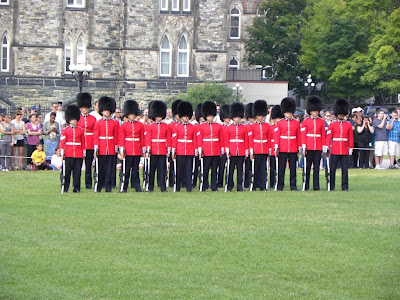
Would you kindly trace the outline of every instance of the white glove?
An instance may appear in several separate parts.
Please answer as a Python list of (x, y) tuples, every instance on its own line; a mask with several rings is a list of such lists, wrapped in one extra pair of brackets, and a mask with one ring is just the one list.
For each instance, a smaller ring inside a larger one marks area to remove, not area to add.
[(349, 155), (352, 155), (353, 153), (353, 149), (351, 147), (349, 150)]

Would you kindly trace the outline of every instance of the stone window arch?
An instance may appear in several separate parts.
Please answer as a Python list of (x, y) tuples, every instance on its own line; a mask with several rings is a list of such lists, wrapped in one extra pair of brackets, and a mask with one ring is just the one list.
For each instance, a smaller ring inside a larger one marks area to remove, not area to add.
[(72, 42), (70, 37), (68, 36), (65, 41), (64, 48), (64, 73), (70, 73), (69, 66), (72, 62)]
[(167, 34), (165, 34), (161, 41), (160, 50), (160, 76), (171, 76), (171, 63), (172, 65), (171, 44), (169, 38)]
[(229, 15), (229, 38), (232, 39), (240, 39), (240, 26), (241, 12), (240, 8), (236, 5), (233, 5), (230, 10)]
[(232, 58), (229, 62), (229, 69), (234, 70), (238, 70), (239, 68), (239, 62), (236, 57), (232, 57)]
[(85, 47), (84, 40), (82, 36), (81, 35), (78, 39), (76, 47), (76, 60), (77, 64), (85, 64), (86, 59), (85, 58)]
[(178, 48), (177, 71), (177, 76), (180, 77), (188, 77), (189, 75), (189, 47), (186, 36), (182, 35), (180, 41), (179, 39)]
[(9, 72), (10, 58), (10, 42), (5, 32), (4, 34), (1, 38), (1, 54), (0, 71), (3, 72)]

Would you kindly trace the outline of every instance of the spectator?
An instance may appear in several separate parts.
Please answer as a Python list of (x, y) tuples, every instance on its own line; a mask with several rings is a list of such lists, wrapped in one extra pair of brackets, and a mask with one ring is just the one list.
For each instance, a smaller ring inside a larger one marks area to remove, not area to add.
[(97, 121), (101, 119), (102, 119), (102, 117), (99, 113), (98, 106), (98, 101), (96, 101), (95, 104), (94, 111), (90, 112), (89, 114), (95, 117)]
[(400, 122), (398, 118), (398, 114), (396, 110), (392, 111), (392, 118), (389, 124), (388, 125), (388, 144), (390, 159), (390, 169), (397, 169), (395, 161), (396, 156), (399, 156), (400, 150), (399, 151), (400, 145)]
[(59, 132), (61, 132), (61, 131), (66, 125), (64, 111), (62, 110), (63, 106), (62, 107), (62, 102), (58, 102), (57, 110), (56, 115), (55, 121), (59, 124)]
[(165, 117), (164, 123), (169, 124), (173, 122), (172, 117), (172, 110), (169, 108), (167, 108), (166, 115), (166, 119)]
[[(42, 132), (43, 134), (43, 128), (42, 117), (41, 113), (38, 113), (37, 116), (37, 124), (39, 125)], [(40, 141), (41, 144), (42, 142), (42, 146), (44, 144), (43, 135), (42, 133), (39, 137)]]
[(57, 138), (59, 136), (60, 130), (59, 132), (60, 125), (55, 121), (56, 117), (56, 113), (55, 112), (51, 112), (49, 116), (49, 120), (44, 122), (43, 129), (43, 133), (45, 136), (45, 140), (49, 139), (51, 134), (53, 133), (52, 137), (54, 138), (54, 134)]
[(352, 154), (350, 157), (349, 168), (358, 168), (359, 152), (357, 148), (359, 147), (358, 142), (358, 133), (356, 127), (362, 125), (362, 119), (360, 118), (359, 117), (358, 113), (361, 108), (353, 108), (351, 117), (348, 121), (352, 124), (354, 140), (354, 149)]
[(36, 149), (31, 155), (32, 164), (33, 164), (32, 170), (36, 171), (37, 170), (46, 170), (48, 169), (48, 165), (45, 160), (45, 154), (43, 150), (43, 146), (40, 142), (36, 144)]
[(62, 159), (60, 150), (57, 146), (55, 150), (55, 151), (51, 158), (51, 164), (49, 166), (51, 169), (56, 170), (61, 170), (62, 166)]
[[(27, 141), (27, 156), (30, 157), (35, 150), (37, 144), (41, 142), (39, 137), (42, 133), (40, 127), (37, 123), (37, 117), (34, 113), (33, 115), (30, 115), (30, 122), (26, 125), (26, 129), (28, 134)], [(27, 162), (27, 168), (28, 170), (32, 168), (32, 159), (28, 157)]]
[(51, 111), (45, 115), (44, 123), (48, 122), (50, 119), (51, 113), (57, 114), (55, 113), (57, 113), (58, 103), (56, 102), (52, 102), (51, 105)]
[(324, 118), (326, 130), (327, 130), (327, 129), (332, 121), (332, 115), (330, 111), (328, 110), (329, 111), (325, 111), (324, 114)]
[(0, 143), (1, 155), (6, 157), (0, 157), (1, 167), (2, 171), (9, 171), (11, 168), (11, 159), (12, 147), (14, 138), (12, 128), (11, 120), (11, 116), (9, 114), (5, 114), (3, 122), (0, 123), (0, 130), (1, 134)]
[(23, 118), (23, 120), (26, 124), (30, 122), (30, 116), (34, 114), (36, 115), (39, 109), (36, 105), (32, 105), (34, 106), (31, 106), (31, 111), (32, 112), (28, 113), (28, 109), (25, 110), (25, 114), (27, 116)]
[[(362, 123), (360, 124), (356, 124), (356, 130), (358, 138), (358, 146), (365, 149), (367, 148), (371, 148), (372, 144), (372, 133), (374, 133), (374, 129), (372, 125), (368, 116), (364, 116), (362, 119)], [(369, 156), (370, 150), (360, 150), (360, 160), (359, 167), (362, 168), (369, 168)]]
[(375, 159), (376, 165), (375, 169), (384, 169), (383, 164), (382, 166), (383, 159), (383, 155), (387, 155), (388, 153), (388, 144), (387, 127), (388, 123), (387, 120), (387, 116), (384, 112), (383, 110), (379, 110), (377, 114), (377, 118), (373, 121), (373, 124), (375, 132)]
[[(22, 121), (22, 110), (16, 110), (15, 114), (14, 115), (15, 119), (11, 121), (12, 126), (12, 130), (14, 134), (14, 142), (12, 152), (11, 162), (11, 166), (14, 166), (15, 171), (16, 170), (22, 169), (22, 161), (23, 151), (25, 144), (25, 140), (26, 126), (25, 122)], [(14, 165), (14, 157), (16, 153), (17, 154), (17, 158), (18, 164)]]

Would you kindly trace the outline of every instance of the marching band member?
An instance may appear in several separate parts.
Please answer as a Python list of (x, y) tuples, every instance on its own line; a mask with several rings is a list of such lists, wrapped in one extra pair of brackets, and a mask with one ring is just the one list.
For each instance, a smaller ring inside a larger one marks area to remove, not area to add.
[(282, 191), (284, 187), (285, 170), (287, 161), (289, 161), (290, 177), (290, 189), (296, 191), (298, 190), (296, 184), (296, 169), (297, 155), (301, 148), (300, 126), (300, 122), (293, 118), (293, 114), (296, 109), (296, 103), (294, 99), (288, 97), (281, 100), (281, 110), (285, 118), (277, 122), (277, 126), (274, 130), (275, 151), (278, 158), (278, 183), (277, 190)]
[(61, 134), (59, 147), (61, 150), (61, 154), (62, 160), (65, 160), (64, 166), (66, 170), (62, 170), (64, 177), (64, 184), (61, 190), (64, 193), (68, 192), (70, 183), (71, 171), (73, 176), (73, 193), (80, 192), (81, 180), (81, 169), (84, 155), (85, 145), (85, 139), (84, 130), (80, 127), (76, 126), (80, 118), (80, 111), (78, 106), (74, 105), (68, 105), (65, 110), (66, 123), (70, 125), (63, 129)]
[(277, 122), (284, 118), (284, 117), (281, 111), (280, 105), (276, 105), (272, 106), (269, 120), (270, 122), (270, 148), (269, 150), (270, 154), (269, 158), (270, 176), (270, 188), (274, 188), (274, 187), (276, 183), (276, 176), (277, 168), (276, 159), (275, 146), (274, 148), (275, 142), (274, 133), (277, 126)]
[(115, 109), (116, 104), (114, 99), (106, 96), (104, 96), (99, 99), (98, 105), (100, 114), (103, 118), (96, 122), (94, 129), (94, 156), (98, 162), (98, 177), (97, 188), (95, 188), (95, 192), (100, 192), (104, 186), (106, 192), (111, 192), (114, 184), (113, 181), (112, 173), (116, 166), (116, 155), (118, 144), (118, 136), (119, 122), (110, 118)]
[(230, 106), (229, 104), (223, 104), (220, 109), (220, 120), (223, 121), (221, 131), (222, 129), (222, 138), (221, 142), (223, 147), (222, 150), (222, 154), (220, 158), (220, 161), (218, 171), (218, 188), (222, 188), (224, 179), (225, 166), (227, 159), (225, 148), (226, 143), (225, 138), (225, 131), (230, 124), (232, 123), (229, 112)]
[(183, 101), (177, 107), (179, 116), (182, 121), (174, 127), (172, 137), (172, 154), (174, 161), (176, 158), (176, 191), (180, 191), (182, 185), (184, 183), (188, 192), (192, 192), (192, 177), (193, 159), (197, 151), (197, 138), (195, 129), (193, 124), (189, 123), (189, 121), (193, 114), (192, 103)]
[(254, 178), (254, 185), (253, 190), (257, 190), (255, 189), (258, 188), (263, 191), (267, 189), (267, 161), (269, 153), (270, 143), (270, 125), (265, 122), (265, 118), (268, 112), (267, 103), (263, 100), (256, 100), (252, 108), (252, 114), (255, 118), (256, 122), (251, 126), (248, 127), (248, 131), (250, 154), (251, 161), (254, 160), (254, 168), (253, 172)]
[(129, 179), (131, 176), (131, 182), (136, 192), (142, 192), (139, 175), (139, 167), (140, 159), (145, 149), (144, 138), (144, 125), (140, 122), (136, 121), (136, 117), (140, 114), (139, 108), (137, 102), (133, 100), (127, 100), (124, 104), (124, 114), (128, 116), (128, 121), (121, 125), (119, 129), (119, 153), (118, 158), (122, 161), (125, 157), (124, 180), (123, 179), (124, 184), (121, 192), (127, 193)]
[[(252, 131), (252, 127), (255, 122), (255, 118), (253, 114), (253, 103), (247, 103), (245, 107), (245, 113), (246, 123), (245, 121), (246, 130), (251, 132)], [(250, 178), (251, 170), (251, 165), (252, 165), (250, 157), (245, 158), (245, 172), (244, 183), (244, 187), (247, 188), (249, 187)]]
[(305, 190), (309, 190), (311, 166), (313, 165), (313, 190), (320, 190), (319, 178), (320, 162), (321, 160), (322, 148), (325, 142), (325, 123), (323, 119), (318, 116), (322, 108), (322, 99), (317, 96), (310, 96), (307, 100), (306, 108), (310, 117), (304, 120), (301, 126), (302, 148), (304, 157), (306, 157), (306, 173)]
[(85, 137), (86, 153), (85, 160), (85, 181), (86, 189), (92, 189), (92, 181), (93, 183), (92, 174), (92, 166), (94, 157), (94, 153), (93, 134), (95, 124), (97, 120), (94, 116), (89, 114), (89, 110), (91, 106), (92, 97), (90, 93), (79, 93), (77, 96), (77, 104), (80, 109), (81, 116), (77, 124), (77, 126), (81, 127), (84, 131)]
[(331, 157), (330, 162), (330, 189), (332, 192), (335, 188), (335, 175), (339, 160), (341, 164), (342, 178), (341, 186), (343, 191), (348, 191), (348, 156), (352, 154), (354, 143), (353, 130), (350, 122), (344, 121), (349, 112), (349, 104), (347, 100), (339, 98), (335, 101), (333, 110), (338, 120), (330, 124), (328, 128), (325, 145), (324, 146), (324, 152), (330, 148)]

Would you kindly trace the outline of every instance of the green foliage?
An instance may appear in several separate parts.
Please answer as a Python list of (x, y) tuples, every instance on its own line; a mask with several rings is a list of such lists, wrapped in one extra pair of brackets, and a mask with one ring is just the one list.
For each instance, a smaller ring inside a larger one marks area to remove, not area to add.
[[(232, 103), (236, 101), (236, 95), (234, 95), (231, 89), (221, 84), (215, 83), (206, 83), (202, 84), (197, 84), (189, 88), (186, 95), (182, 95), (180, 98), (187, 101), (191, 102), (194, 107), (199, 103), (202, 103), (209, 100), (215, 102), (220, 105), (228, 103)], [(242, 99), (242, 95), (239, 95), (239, 101)]]

